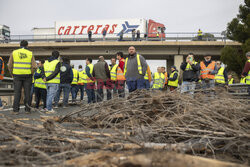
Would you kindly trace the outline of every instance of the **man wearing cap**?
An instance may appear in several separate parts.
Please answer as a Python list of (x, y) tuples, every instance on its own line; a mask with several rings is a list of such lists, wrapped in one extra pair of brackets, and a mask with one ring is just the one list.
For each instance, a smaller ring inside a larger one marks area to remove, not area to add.
[(202, 82), (202, 88), (205, 89), (214, 88), (215, 84), (215, 73), (216, 75), (218, 71), (215, 61), (213, 61), (211, 60), (211, 56), (209, 55), (204, 55), (204, 61), (200, 62), (200, 75)]
[(242, 77), (246, 77), (246, 83), (248, 86), (248, 93), (250, 96), (250, 51), (246, 53), (247, 60), (245, 64), (244, 69), (242, 73)]

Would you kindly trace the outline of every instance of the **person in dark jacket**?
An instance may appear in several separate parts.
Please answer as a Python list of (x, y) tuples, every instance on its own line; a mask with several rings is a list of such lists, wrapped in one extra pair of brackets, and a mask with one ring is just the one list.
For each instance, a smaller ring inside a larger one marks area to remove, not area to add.
[(64, 108), (68, 107), (68, 103), (69, 95), (71, 87), (71, 83), (73, 79), (73, 73), (72, 69), (70, 65), (70, 60), (68, 58), (64, 58), (62, 59), (63, 61), (60, 70), (60, 83), (59, 88), (56, 95), (55, 100), (55, 108), (58, 108), (58, 103), (60, 99), (61, 94), (62, 90), (64, 94), (63, 99), (63, 108)]
[(103, 41), (107, 40), (106, 39), (106, 37), (107, 31), (105, 27), (102, 33), (103, 37)]
[(194, 93), (196, 82), (198, 82), (198, 77), (197, 73), (199, 70), (199, 64), (194, 60), (194, 56), (193, 53), (189, 53), (187, 57), (185, 62), (182, 63), (180, 67), (183, 71), (183, 80), (181, 88), (181, 93), (185, 93), (188, 92), (190, 94), (194, 94)]
[(139, 41), (140, 41), (140, 30), (137, 30), (136, 35), (137, 35), (136, 40)]
[(110, 71), (108, 65), (105, 61), (103, 56), (101, 56), (100, 55), (99, 60), (94, 66), (93, 75), (94, 76), (97, 82), (97, 102), (99, 102), (103, 101), (104, 97), (103, 91), (104, 87), (105, 86), (107, 93), (107, 100), (110, 100), (111, 98), (111, 94), (112, 84), (110, 78)]
[[(53, 50), (52, 55), (48, 60), (46, 63), (46, 60), (44, 66), (41, 71), (42, 77), (44, 81), (45, 83), (46, 81), (47, 91), (46, 108), (48, 114), (53, 113), (55, 112), (52, 105), (54, 99), (57, 93), (57, 91), (59, 88), (58, 77), (57, 79), (59, 72), (60, 74), (61, 62), (58, 61), (60, 54), (58, 51), (54, 51)], [(56, 62), (55, 68), (50, 75), (49, 71), (48, 71), (49, 75), (47, 73), (47, 76), (44, 74), (46, 73), (45, 71), (50, 69), (49, 68), (51, 63), (54, 63), (52, 62)], [(47, 63), (48, 65), (45, 64)], [(46, 69), (47, 67), (48, 69)], [(54, 83), (51, 83), (52, 82)]]
[(91, 42), (92, 42), (92, 31), (90, 29), (88, 32), (88, 41)]

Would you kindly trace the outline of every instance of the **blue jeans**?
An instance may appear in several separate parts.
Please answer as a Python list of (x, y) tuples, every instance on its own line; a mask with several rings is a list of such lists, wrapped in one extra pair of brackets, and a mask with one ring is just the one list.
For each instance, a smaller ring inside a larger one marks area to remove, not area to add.
[(32, 83), (32, 85), (30, 93), (30, 104), (32, 105), (33, 96), (34, 92), (34, 83)]
[(149, 80), (146, 80), (145, 78), (145, 87), (147, 90), (150, 89), (150, 85)]
[[(205, 81), (207, 80), (202, 80), (202, 89), (210, 89), (215, 87), (215, 80), (211, 79), (212, 80), (209, 80)], [(206, 90), (204, 91), (207, 95), (208, 94), (212, 97), (214, 97), (215, 93), (213, 90)]]
[(85, 87), (88, 99), (88, 103), (95, 103), (96, 102), (95, 97), (95, 83), (85, 83)]
[(196, 83), (194, 82), (183, 81), (181, 87), (181, 93), (188, 93), (192, 95), (194, 94), (195, 86), (196, 88)]
[(83, 100), (84, 94), (84, 85), (78, 85), (77, 94), (80, 89), (80, 100)]
[(68, 105), (69, 93), (70, 93), (71, 85), (72, 84), (61, 84), (60, 83), (59, 88), (56, 94), (55, 99), (55, 105), (58, 105), (59, 99), (60, 101), (60, 96), (63, 89), (63, 95), (64, 93), (63, 100), (63, 105), (66, 106)]
[(52, 83), (48, 83), (46, 84), (47, 90), (47, 96), (46, 103), (46, 107), (48, 110), (52, 110), (52, 105), (54, 97), (55, 98), (57, 91), (59, 88), (59, 84)]
[(144, 79), (138, 79), (134, 81), (127, 81), (127, 84), (129, 92), (132, 92), (138, 89), (145, 89), (145, 83)]
[(72, 97), (72, 101), (76, 101), (78, 89), (78, 85), (71, 85), (71, 91)]
[[(1, 96), (0, 98), (0, 107), (4, 106), (2, 105)], [(0, 80), (1, 83), (3, 81), (1, 80)]]

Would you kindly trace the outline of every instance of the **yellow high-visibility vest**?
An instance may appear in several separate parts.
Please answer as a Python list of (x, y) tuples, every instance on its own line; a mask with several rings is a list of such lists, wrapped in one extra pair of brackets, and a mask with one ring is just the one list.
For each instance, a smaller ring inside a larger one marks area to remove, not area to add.
[(177, 76), (177, 77), (175, 81), (172, 81), (168, 80), (168, 85), (171, 86), (178, 87), (178, 73), (179, 72), (175, 71), (171, 73), (169, 78), (173, 78), (173, 77), (176, 72)]
[(229, 84), (233, 84), (234, 79), (232, 77), (229, 81), (228, 79), (228, 84), (231, 85)]
[[(39, 79), (35, 79), (34, 82), (34, 87), (45, 89), (46, 89), (46, 85), (42, 78), (37, 78)], [(38, 68), (36, 72), (39, 74), (41, 73), (41, 70)]]
[[(141, 55), (137, 54), (137, 61), (139, 74), (143, 75), (142, 74), (142, 68), (140, 60), (140, 56)], [(127, 64), (128, 58), (126, 58), (124, 72), (124, 76), (126, 74), (127, 70)]]
[[(94, 68), (93, 64), (88, 64), (87, 66), (90, 68), (90, 74), (92, 75), (93, 72), (93, 68)], [(87, 83), (94, 83), (94, 81), (92, 80), (87, 76), (86, 80), (87, 79)], [(86, 74), (87, 75), (87, 74)]]
[[(44, 68), (45, 76), (47, 77), (51, 75), (55, 70), (57, 65), (59, 62), (57, 59), (55, 60), (54, 60), (50, 62), (49, 62), (46, 60), (44, 64)], [(56, 77), (48, 81), (45, 82), (47, 83), (55, 83), (59, 84), (60, 82), (60, 72), (59, 72)]]
[[(184, 71), (193, 70), (191, 65), (188, 63), (187, 64), (185, 69), (186, 70)], [(192, 61), (194, 62), (192, 63), (196, 65), (198, 63), (196, 61)]]
[(116, 81), (117, 79), (117, 70), (118, 64), (115, 64), (112, 68), (112, 70), (110, 66), (109, 65), (110, 70), (110, 74), (111, 78), (112, 81)]
[(240, 80), (241, 85), (242, 84), (246, 84), (246, 77), (242, 78)]
[(153, 82), (154, 81), (153, 85), (153, 89), (159, 89), (164, 87), (165, 79), (165, 78), (164, 74), (156, 72), (154, 74)]
[(82, 84), (87, 83), (87, 76), (85, 70), (84, 70), (80, 72), (79, 73), (79, 77), (78, 84)]
[(200, 31), (202, 30), (198, 31), (198, 36), (202, 36), (202, 31)]
[(72, 68), (73, 74), (73, 79), (71, 83), (72, 84), (77, 84), (78, 82), (78, 71), (76, 69)]
[(31, 74), (31, 70), (32, 56), (33, 56), (31, 51), (28, 50), (23, 48), (19, 48), (21, 49), (14, 50), (12, 54), (13, 54), (13, 74), (18, 75), (26, 75)]
[(215, 82), (218, 83), (225, 84), (225, 80), (224, 76), (223, 72), (224, 74), (224, 69), (225, 68), (221, 67), (215, 76)]
[[(246, 77), (246, 84), (249, 85), (250, 85), (250, 71), (248, 71), (248, 75)], [(247, 61), (250, 62), (250, 60)]]

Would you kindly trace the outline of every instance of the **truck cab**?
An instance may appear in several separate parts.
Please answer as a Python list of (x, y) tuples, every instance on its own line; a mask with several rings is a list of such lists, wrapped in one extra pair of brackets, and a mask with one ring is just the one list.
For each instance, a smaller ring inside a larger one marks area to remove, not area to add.
[(148, 22), (148, 28), (147, 26), (148, 36), (150, 38), (165, 38), (165, 28), (164, 24), (159, 23), (154, 21), (154, 20), (149, 19)]
[(8, 43), (10, 40), (10, 28), (8, 26), (4, 25), (0, 25), (0, 43)]

